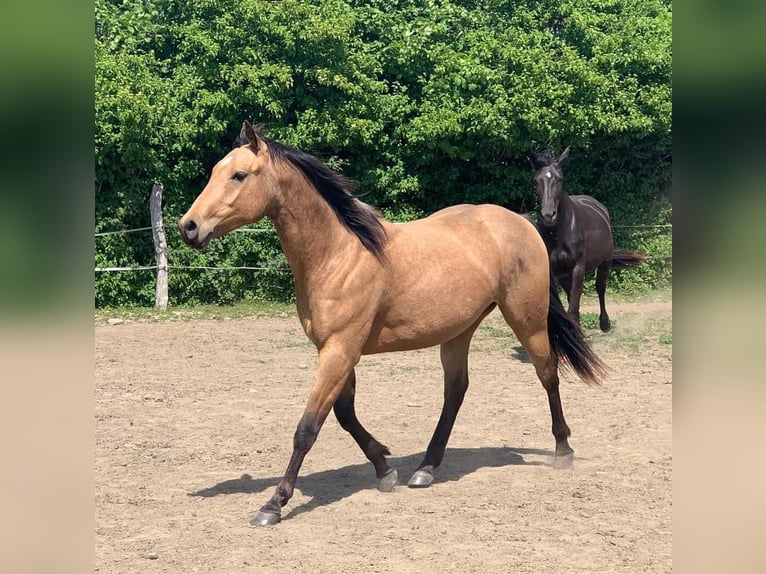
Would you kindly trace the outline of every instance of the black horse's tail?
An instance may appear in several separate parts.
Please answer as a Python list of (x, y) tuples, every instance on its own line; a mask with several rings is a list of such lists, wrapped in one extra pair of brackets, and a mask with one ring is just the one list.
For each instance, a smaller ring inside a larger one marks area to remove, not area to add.
[(639, 265), (647, 259), (647, 255), (644, 253), (639, 251), (622, 249), (617, 249), (613, 251), (612, 260), (613, 265), (625, 267), (634, 267)]
[(598, 385), (607, 372), (607, 367), (598, 357), (585, 339), (584, 335), (578, 325), (565, 310), (559, 295), (556, 283), (551, 276), (550, 289), (550, 300), (548, 318), (548, 332), (550, 344), (557, 356), (565, 361), (565, 365), (571, 367), (582, 380), (591, 385)]

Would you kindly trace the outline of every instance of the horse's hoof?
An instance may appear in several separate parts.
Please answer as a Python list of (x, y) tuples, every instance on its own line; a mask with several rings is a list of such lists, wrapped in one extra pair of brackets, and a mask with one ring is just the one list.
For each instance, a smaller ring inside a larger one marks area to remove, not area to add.
[(279, 523), (281, 519), (281, 515), (267, 512), (259, 511), (254, 518), (249, 521), (250, 526), (254, 527), (265, 526), (270, 526), (275, 525)]
[(571, 467), (573, 465), (574, 457), (574, 451), (564, 454), (558, 454), (554, 457), (553, 464), (554, 469), (563, 469)]
[(412, 488), (422, 488), (427, 487), (431, 485), (434, 479), (433, 473), (427, 470), (419, 469), (413, 474), (408, 483), (408, 486)]
[(607, 317), (605, 318), (601, 318), (600, 321), (600, 329), (604, 332), (608, 332), (611, 328), (611, 323), (610, 319)]
[(378, 490), (382, 492), (389, 492), (393, 491), (398, 482), (398, 473), (396, 469), (390, 469), (383, 477), (379, 479), (378, 484)]

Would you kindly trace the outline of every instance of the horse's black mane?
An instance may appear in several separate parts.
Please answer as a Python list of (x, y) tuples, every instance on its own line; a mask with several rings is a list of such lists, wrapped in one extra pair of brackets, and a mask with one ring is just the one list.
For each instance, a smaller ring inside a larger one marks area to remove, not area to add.
[(555, 159), (551, 151), (547, 150), (536, 154), (530, 155), (530, 159), (531, 159), (536, 170), (550, 165), (555, 161)]
[[(386, 234), (376, 210), (358, 199), (354, 196), (355, 182), (349, 178), (332, 170), (317, 158), (309, 154), (268, 138), (263, 138), (267, 145), (271, 156), (278, 161), (287, 162), (300, 171), (316, 189), (333, 210), (343, 225), (353, 233), (371, 253), (381, 261), (385, 262), (384, 250), (387, 240)], [(248, 145), (248, 140), (240, 135), (234, 140), (232, 148)]]

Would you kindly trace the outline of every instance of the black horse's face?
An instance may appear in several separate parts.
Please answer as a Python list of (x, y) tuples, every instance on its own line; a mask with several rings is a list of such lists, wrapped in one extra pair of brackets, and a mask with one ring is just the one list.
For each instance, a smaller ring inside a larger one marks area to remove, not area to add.
[(556, 226), (560, 199), (563, 192), (563, 171), (562, 166), (568, 158), (569, 154), (569, 146), (565, 151), (555, 160), (542, 166), (536, 165), (538, 168), (533, 178), (537, 195), (540, 202), (542, 224), (548, 227)]
[(563, 187), (563, 173), (553, 164), (539, 169), (535, 174), (534, 179), (536, 191), (540, 202), (542, 223), (546, 226), (554, 226), (557, 221), (558, 209)]

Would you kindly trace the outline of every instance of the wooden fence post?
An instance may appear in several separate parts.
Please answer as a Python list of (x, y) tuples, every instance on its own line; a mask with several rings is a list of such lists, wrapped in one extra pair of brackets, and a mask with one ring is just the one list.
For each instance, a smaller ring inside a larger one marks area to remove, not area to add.
[(150, 211), (157, 269), (156, 296), (155, 308), (162, 310), (166, 310), (168, 302), (167, 249), (166, 239), (162, 215), (162, 198), (163, 188), (162, 184), (155, 183), (152, 188), (150, 199)]

